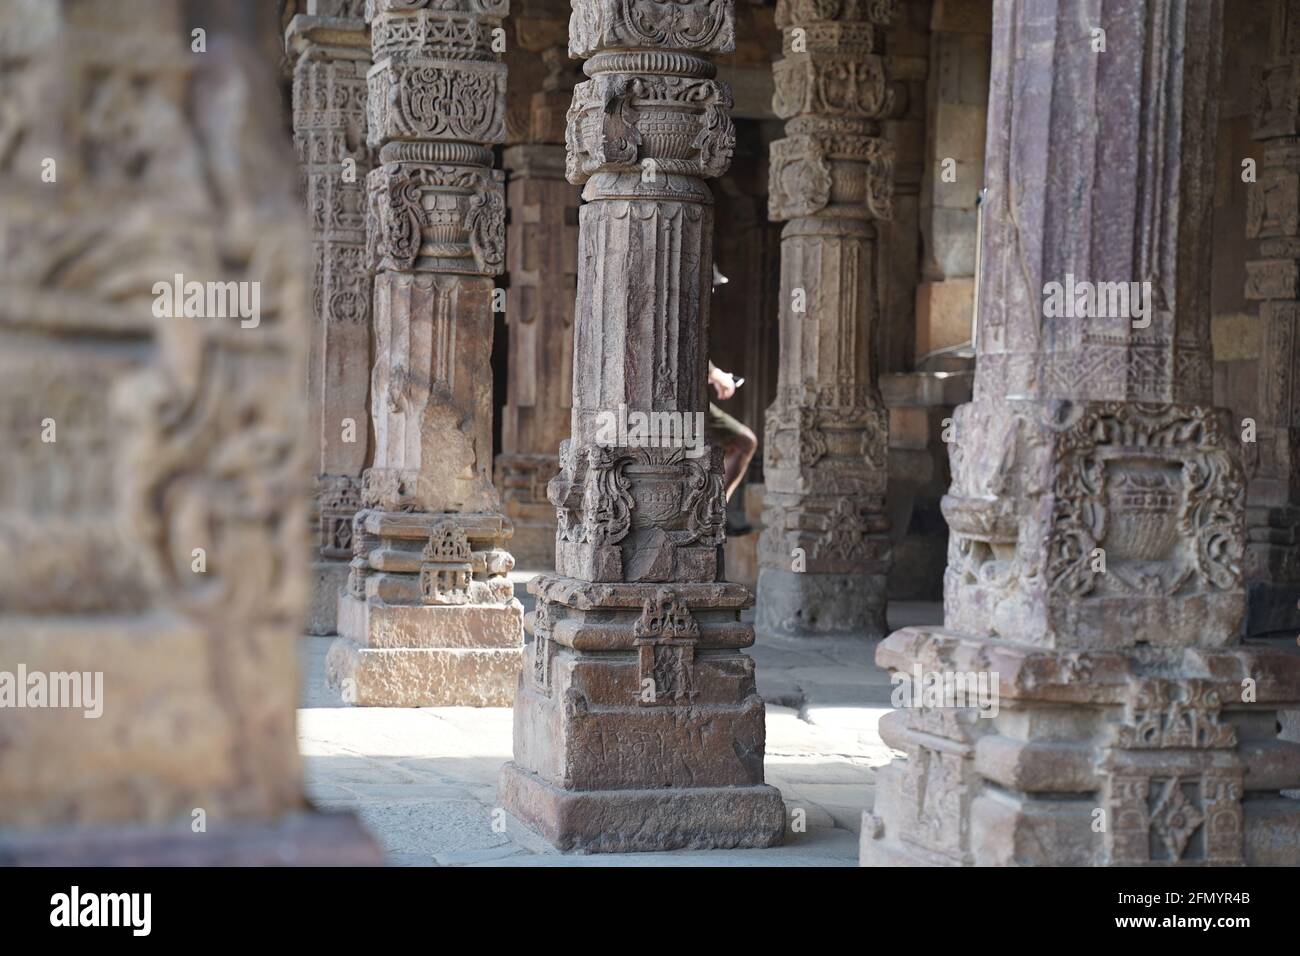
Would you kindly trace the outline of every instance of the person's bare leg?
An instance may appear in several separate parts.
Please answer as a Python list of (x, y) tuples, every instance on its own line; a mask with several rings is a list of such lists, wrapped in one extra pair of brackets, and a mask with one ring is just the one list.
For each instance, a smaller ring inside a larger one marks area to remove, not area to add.
[(726, 500), (730, 500), (733, 493), (743, 478), (757, 448), (757, 440), (752, 430), (745, 428), (743, 432), (738, 433), (727, 445), (724, 454), (724, 477)]

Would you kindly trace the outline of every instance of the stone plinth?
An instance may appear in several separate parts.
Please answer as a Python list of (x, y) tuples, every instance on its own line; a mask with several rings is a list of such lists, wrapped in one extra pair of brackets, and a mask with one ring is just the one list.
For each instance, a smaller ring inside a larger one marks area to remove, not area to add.
[(33, 834), (0, 832), (0, 866), (80, 867), (375, 867), (383, 864), (381, 851), (351, 813), (298, 812), (269, 822), (243, 821), (216, 824), (197, 837), (189, 825), (154, 827), (115, 825), (91, 829), (63, 828)]
[(891, 4), (816, 4), (799, 0), (781, 0), (776, 21), (785, 33), (784, 58), (776, 63), (774, 109), (786, 122), (787, 137), (771, 145), (770, 217), (784, 223), (781, 258), (781, 347), (777, 399), (767, 412), (764, 447), (765, 505), (755, 626), (760, 634), (882, 636), (885, 631), (885, 590), (891, 555), (883, 498), (887, 481), (888, 419), (877, 385), (873, 338), (876, 307), (877, 231), (873, 221), (891, 216), (893, 148), (881, 134), (881, 122), (893, 105), (883, 54), (883, 29), (892, 12)]
[[(1300, 700), (1300, 657), (1242, 643), (1246, 493), (1237, 431), (1226, 410), (1212, 407), (1209, 344), (1210, 212), (1222, 7), (1218, 1), (1128, 0), (1104, 5), (1095, 24), (1106, 33), (1105, 70), (1079, 26), (1079, 5), (1069, 0), (996, 4), (974, 400), (956, 410), (951, 486), (942, 506), (950, 531), (943, 628), (905, 628), (880, 644), (876, 661), (895, 672), (903, 708), (882, 720), (881, 738), (906, 755), (880, 771), (874, 812), (864, 818), (862, 861), (874, 865), (1295, 865), (1300, 859), (1300, 804), (1281, 795), (1300, 786), (1300, 745), (1278, 737), (1278, 715)], [(1097, 106), (1084, 132), (1071, 104), (1083, 101)], [(1081, 289), (1068, 312), (1055, 307), (1063, 286)]]
[(754, 663), (742, 650), (752, 642), (752, 629), (737, 622), (735, 612), (751, 603), (750, 593), (739, 585), (698, 583), (656, 587), (647, 601), (645, 585), (583, 586), (572, 579), (544, 576), (531, 585), (542, 609), (532, 624), (535, 639), (515, 703), (515, 759), (502, 776), (502, 803), (561, 849), (602, 852), (771, 845), (785, 828), (780, 793), (763, 783), (764, 707), (754, 687)]
[[(863, 819), (863, 860), (873, 865), (1296, 865), (1299, 809), (1280, 793), (1300, 782), (1300, 745), (1277, 738), (1276, 711), (1300, 701), (1300, 671), (1292, 654), (1237, 646), (1210, 650), (1187, 648), (1161, 656), (1173, 677), (1157, 676), (1129, 647), (1074, 655), (966, 637), (943, 628), (913, 628), (892, 634), (876, 658), (879, 664), (901, 672), (983, 671), (998, 675), (999, 715), (993, 720), (977, 718), (960, 708), (902, 709), (882, 718), (880, 732), (885, 743), (909, 756), (878, 770), (876, 808)], [(1245, 680), (1257, 681), (1258, 698), (1247, 706), (1239, 703)]]
[(502, 518), (496, 514), (392, 515), (369, 510), (358, 516), (358, 539), (366, 547), (378, 543), (368, 554), (368, 573), (355, 575), (351, 585), (364, 581), (364, 590), (350, 590), (339, 599), (339, 637), (327, 655), (327, 677), (348, 703), (377, 706), (509, 706), (521, 660), (522, 608), (506, 575), (511, 565), (511, 555), (494, 547), (502, 532)]
[(712, 207), (706, 179), (724, 172), (734, 145), (730, 94), (707, 57), (734, 45), (733, 4), (718, 0), (674, 4), (577, 0), (570, 25), (570, 54), (587, 59), (588, 80), (576, 87), (568, 119), (568, 179), (584, 186), (580, 223), (571, 428), (547, 494), (558, 513), (556, 572), (529, 584), (538, 601), (516, 702), (515, 759), (503, 771), (501, 805), (563, 849), (616, 851), (773, 845), (783, 838), (784, 808), (778, 791), (763, 783), (764, 714), (747, 648), (754, 634), (738, 615), (752, 600), (747, 589), (721, 580), (725, 509), (721, 449), (676, 440), (613, 442), (607, 426), (620, 411), (652, 413), (695, 427), (704, 424), (708, 295), (712, 277)]
[(373, 311), (375, 363), (371, 379), (371, 414), (375, 449), (363, 481), (362, 508), (354, 517), (349, 585), (339, 598), (340, 637), (329, 653), (329, 679), (349, 703), (380, 706), (497, 705), (508, 703), (522, 648), (522, 611), (507, 577), (515, 562), (504, 546), (512, 531), (491, 481), (491, 350), (495, 293), (493, 277), (501, 272), (505, 257), (503, 176), (492, 168), (491, 144), (503, 140), (505, 68), (491, 46), (507, 5), (470, 2), (434, 5), (380, 0), (368, 5), (374, 65), (368, 73), (368, 135), (380, 164), (368, 177), (367, 251), (375, 274)]

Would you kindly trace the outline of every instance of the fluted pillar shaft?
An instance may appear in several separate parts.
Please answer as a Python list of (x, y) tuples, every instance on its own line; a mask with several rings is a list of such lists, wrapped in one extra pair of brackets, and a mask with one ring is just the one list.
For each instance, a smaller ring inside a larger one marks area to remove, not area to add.
[(368, 176), (367, 241), (374, 282), (374, 361), (370, 392), (375, 449), (363, 483), (363, 507), (354, 520), (352, 569), (347, 593), (339, 597), (339, 639), (326, 659), (329, 678), (348, 702), (389, 706), (507, 705), (522, 645), (522, 611), (507, 576), (514, 563), (504, 544), (511, 530), (491, 481), (491, 353), (495, 277), (504, 265), (504, 203), (501, 172), (493, 169), (491, 145), (505, 138), (505, 67), (492, 47), (508, 4), (489, 0), (426, 3), (416, 0), (372, 0), (367, 6), (374, 64), (368, 75), (368, 140), (380, 163)]
[(889, 217), (892, 194), (892, 152), (879, 127), (893, 102), (882, 57), (884, 28), (893, 12), (893, 2), (850, 0), (827, 5), (806, 0), (780, 0), (776, 19), (784, 34), (784, 57), (775, 64), (775, 112), (786, 120), (787, 137), (771, 144), (770, 217), (783, 222), (781, 262), (781, 348), (777, 398), (766, 416), (765, 461), (766, 490), (756, 626), (762, 634), (884, 636), (885, 587), (891, 556), (883, 503), (887, 476), (888, 418), (877, 386), (874, 332), (876, 325), (876, 220)]
[[(732, 0), (574, 0), (569, 54), (586, 59), (587, 81), (577, 86), (568, 118), (568, 178), (584, 187), (580, 221), (571, 436), (561, 447), (561, 470), (548, 491), (559, 515), (555, 573), (529, 585), (539, 600), (529, 652), (515, 704), (515, 758), (502, 774), (502, 805), (560, 847), (614, 851), (771, 845), (785, 828), (780, 793), (763, 783), (764, 711), (755, 689), (753, 662), (742, 651), (754, 638), (738, 613), (753, 600), (746, 588), (724, 582), (721, 561), (725, 513), (720, 450), (703, 444), (708, 303), (712, 271), (712, 204), (706, 180), (725, 171), (734, 145), (730, 89), (718, 81), (708, 56), (733, 49), (734, 12)], [(636, 414), (657, 416), (657, 439), (616, 425)]]
[(1279, 792), (1300, 785), (1300, 745), (1278, 740), (1276, 713), (1300, 701), (1300, 661), (1242, 644), (1245, 485), (1236, 432), (1226, 410), (1211, 407), (1208, 295), (1212, 182), (1222, 18), (1220, 0), (1128, 0), (1098, 5), (1080, 0), (1001, 0), (995, 5), (975, 396), (956, 412), (952, 486), (942, 505), (951, 530), (943, 628), (905, 628), (881, 643), (876, 661), (898, 672), (900, 708), (881, 721), (882, 738), (907, 756), (881, 770), (874, 813), (864, 819), (863, 861), (986, 865), (1295, 864), (1300, 809)]

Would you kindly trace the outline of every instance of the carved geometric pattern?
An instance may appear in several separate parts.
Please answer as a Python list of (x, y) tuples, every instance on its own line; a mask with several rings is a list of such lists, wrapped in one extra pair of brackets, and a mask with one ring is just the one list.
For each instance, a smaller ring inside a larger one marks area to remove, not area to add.
[(451, 522), (442, 522), (434, 527), (421, 554), (420, 585), (422, 599), (425, 604), (451, 605), (468, 603), (471, 599), (469, 591), (473, 568), (470, 544), (463, 529)]
[(1135, 767), (1111, 770), (1106, 777), (1107, 861), (1110, 865), (1135, 865), (1191, 863), (1230, 865), (1241, 864), (1243, 827), (1241, 771), (1210, 767), (1171, 775), (1138, 771)]
[(544, 601), (538, 603), (534, 618), (534, 640), (532, 648), (532, 678), (534, 686), (547, 697), (551, 695), (551, 645), (552, 613), (550, 605)]
[(1197, 679), (1172, 680), (1153, 679), (1136, 682), (1126, 704), (1124, 722), (1116, 727), (1116, 746), (1131, 749), (1188, 749), (1233, 748), (1237, 742), (1235, 730), (1231, 725), (1220, 723), (1221, 702), (1217, 691), (1210, 682)]

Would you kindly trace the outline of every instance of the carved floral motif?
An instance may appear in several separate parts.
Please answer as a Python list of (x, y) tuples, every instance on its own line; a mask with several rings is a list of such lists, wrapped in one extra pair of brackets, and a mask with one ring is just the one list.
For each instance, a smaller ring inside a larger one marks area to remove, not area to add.
[(735, 43), (734, 3), (726, 0), (582, 0), (575, 0), (570, 22), (569, 39), (570, 56), (586, 57), (602, 48), (632, 47), (661, 48), (719, 53), (731, 51)]

